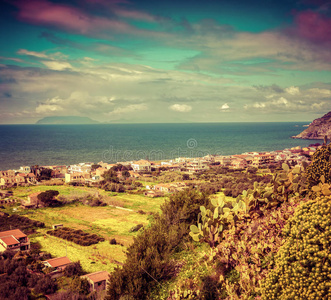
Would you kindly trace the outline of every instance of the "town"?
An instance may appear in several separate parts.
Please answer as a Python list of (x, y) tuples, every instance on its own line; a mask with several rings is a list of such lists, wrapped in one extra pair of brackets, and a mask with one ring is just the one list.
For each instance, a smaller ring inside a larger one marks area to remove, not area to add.
[[(195, 184), (199, 184), (199, 178), (208, 171), (218, 168), (234, 172), (251, 172), (259, 170), (260, 174), (267, 174), (280, 167), (284, 163), (293, 166), (308, 164), (312, 155), (321, 146), (315, 145), (303, 148), (299, 147), (271, 152), (252, 152), (228, 156), (208, 155), (204, 157), (195, 158), (179, 157), (175, 159), (155, 162), (145, 159), (127, 162), (119, 162), (112, 164), (101, 162), (96, 163), (86, 162), (67, 166), (63, 165), (53, 166), (22, 166), (17, 170), (10, 170), (0, 171), (0, 204), (3, 209), (8, 205), (15, 205), (14, 210), (30, 210), (50, 206), (41, 196), (45, 197), (45, 191), (39, 191), (29, 194), (25, 197), (13, 197), (13, 189), (20, 187), (28, 187), (41, 185), (48, 186), (50, 191), (54, 187), (62, 186), (99, 188), (116, 193), (130, 192), (132, 186), (139, 187), (143, 197), (151, 198), (165, 197), (176, 192), (182, 191)], [(24, 252), (30, 250), (30, 240), (26, 233), (17, 228), (0, 231), (0, 252), (9, 251)], [(75, 269), (77, 262), (73, 262), (66, 255), (52, 258), (46, 256), (42, 263), (38, 274), (47, 274), (53, 278), (58, 278), (66, 274), (68, 267)], [(87, 290), (98, 295), (104, 295), (109, 277), (109, 271), (100, 269), (80, 276), (81, 280), (87, 280)], [(61, 224), (52, 224), (52, 229), (43, 236), (63, 236), (61, 230), (68, 230), (67, 236), (73, 233), (73, 228), (66, 228)], [(170, 180), (160, 181), (162, 174), (168, 174)], [(227, 193), (225, 188), (224, 194), (236, 197), (234, 191)], [(55, 201), (58, 191), (49, 199)], [(144, 224), (138, 224), (134, 230), (139, 230)], [(10, 217), (5, 213), (0, 211), (1, 217)], [(87, 240), (88, 235), (85, 231), (83, 240)], [(57, 299), (47, 295), (48, 299)], [(171, 174), (177, 174), (172, 179)], [(98, 200), (100, 205), (105, 204)], [(116, 245), (116, 240), (112, 240)]]

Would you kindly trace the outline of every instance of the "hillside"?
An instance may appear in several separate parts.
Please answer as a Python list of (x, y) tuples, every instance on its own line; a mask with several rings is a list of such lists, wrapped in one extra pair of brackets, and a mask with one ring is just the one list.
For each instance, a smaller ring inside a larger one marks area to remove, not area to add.
[(37, 121), (36, 124), (96, 124), (100, 123), (87, 117), (73, 116), (53, 116), (51, 117), (44, 117), (44, 118)]
[(303, 139), (322, 139), (322, 141), (326, 135), (330, 140), (331, 136), (331, 112), (329, 112), (320, 118), (314, 120), (309, 126), (309, 127), (299, 134), (295, 136), (292, 136), (292, 138)]

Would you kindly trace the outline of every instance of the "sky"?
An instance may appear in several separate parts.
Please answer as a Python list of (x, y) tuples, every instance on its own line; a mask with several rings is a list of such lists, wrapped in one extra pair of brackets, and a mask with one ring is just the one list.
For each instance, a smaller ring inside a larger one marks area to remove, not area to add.
[(319, 117), (331, 110), (331, 1), (316, 0), (238, 1), (206, 0), (202, 1), (190, 0), (133, 0), (0, 0), (0, 124), (32, 124), (46, 116), (84, 116), (100, 122), (116, 123), (237, 122), (307, 122)]

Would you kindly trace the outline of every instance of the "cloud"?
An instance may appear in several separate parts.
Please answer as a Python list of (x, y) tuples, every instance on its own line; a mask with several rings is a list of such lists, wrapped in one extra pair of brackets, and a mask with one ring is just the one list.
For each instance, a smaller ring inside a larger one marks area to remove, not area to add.
[(25, 49), (21, 49), (16, 52), (19, 54), (26, 55), (35, 57), (40, 58), (48, 58), (48, 57), (45, 53), (41, 52), (29, 51)]
[(302, 38), (314, 43), (320, 43), (324, 44), (327, 43), (331, 43), (331, 18), (328, 17), (317, 12), (311, 11), (304, 11), (302, 12), (298, 12), (295, 17), (295, 26), (292, 30), (292, 33), (297, 35)]
[(71, 69), (73, 68), (70, 63), (61, 61), (43, 61), (42, 63), (50, 69), (58, 71), (69, 69)]
[(228, 112), (230, 108), (231, 107), (227, 104), (229, 103), (224, 103), (220, 108), (219, 106), (220, 111), (225, 112), (225, 111)]
[(119, 107), (108, 113), (105, 114), (111, 116), (116, 115), (121, 115), (134, 112), (143, 111), (148, 109), (147, 105), (143, 103), (141, 104), (134, 104), (123, 107)]
[(278, 94), (266, 95), (264, 101), (256, 101), (250, 104), (243, 105), (245, 110), (252, 111), (262, 111), (266, 113), (276, 112), (291, 113), (305, 112), (316, 113), (323, 113), (330, 110), (330, 102), (326, 101), (326, 99), (331, 100), (331, 87), (328, 89), (315, 88), (305, 89), (297, 87), (291, 86), (284, 89), (283, 97)]
[(54, 97), (56, 98), (49, 99), (47, 100), (43, 103), (38, 104), (38, 105), (35, 110), (37, 114), (47, 114), (62, 111), (63, 109), (61, 106), (61, 102), (63, 102), (63, 100), (58, 97)]
[(190, 105), (182, 104), (174, 104), (169, 107), (169, 109), (170, 109), (174, 111), (181, 112), (189, 112), (193, 109), (192, 108)]
[(292, 86), (287, 88), (284, 90), (288, 93), (292, 95), (299, 95), (300, 93), (300, 91), (298, 87), (297, 87)]
[(78, 8), (69, 5), (52, 3), (52, 2), (45, 0), (32, 0), (30, 1), (17, 1), (15, 5), (19, 8), (18, 17), (22, 20), (34, 24), (38, 24), (61, 28), (63, 29), (82, 34), (86, 34), (108, 29), (113, 31), (124, 32), (129, 30), (132, 27), (126, 23), (119, 20), (105, 18), (105, 17), (90, 15)]

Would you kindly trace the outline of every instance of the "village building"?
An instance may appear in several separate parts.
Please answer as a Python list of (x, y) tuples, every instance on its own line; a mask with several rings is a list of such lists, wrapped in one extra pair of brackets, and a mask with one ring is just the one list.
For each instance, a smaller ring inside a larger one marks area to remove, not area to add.
[(252, 165), (258, 167), (265, 166), (269, 164), (275, 163), (275, 155), (271, 153), (265, 152), (267, 153), (263, 153), (255, 156), (254, 155)]
[(92, 168), (93, 163), (78, 163), (80, 164), (70, 165), (68, 168), (68, 173), (90, 173)]
[(106, 271), (98, 271), (100, 272), (96, 272), (88, 274), (81, 276), (81, 278), (86, 278), (90, 285), (90, 292), (97, 291), (95, 292), (99, 292), (101, 291), (106, 290), (107, 284), (109, 282), (109, 278), (110, 274)]
[(64, 270), (68, 265), (72, 264), (72, 263), (68, 257), (64, 256), (64, 257), (55, 258), (47, 260), (42, 262), (46, 268), (47, 267), (54, 268), (55, 270), (53, 271), (64, 271)]
[(84, 184), (86, 181), (87, 180), (91, 178), (91, 177), (90, 173), (66, 173), (65, 176), (65, 183), (77, 183)]
[(25, 251), (30, 249), (30, 242), (26, 234), (24, 234), (21, 230), (17, 229), (13, 229), (15, 230), (4, 231), (0, 232), (0, 252), (7, 251), (5, 250), (18, 251)]
[(219, 165), (226, 166), (230, 166), (232, 161), (232, 160), (231, 156), (216, 156), (214, 160), (215, 162), (219, 162), (221, 164)]
[(41, 203), (38, 198), (38, 195), (42, 192), (36, 192), (29, 195), (28, 196), (26, 201), (22, 201), (21, 204), (22, 207), (26, 209), (28, 209), (37, 208)]
[(151, 162), (150, 162), (147, 160), (140, 160), (132, 163), (131, 166), (134, 172), (150, 172), (151, 170)]
[(15, 175), (15, 171), (13, 170), (7, 170), (5, 171), (0, 171), (0, 177), (14, 177)]
[(194, 173), (202, 171), (207, 170), (209, 169), (208, 162), (198, 159), (199, 160), (194, 160), (188, 163), (186, 167), (186, 168), (190, 173)]
[(241, 158), (237, 158), (232, 161), (231, 166), (235, 169), (243, 169), (247, 167), (248, 165), (247, 161), (245, 159)]
[(25, 173), (28, 174), (26, 173), (31, 173), (31, 169), (30, 166), (21, 166), (19, 170), (19, 172)]

